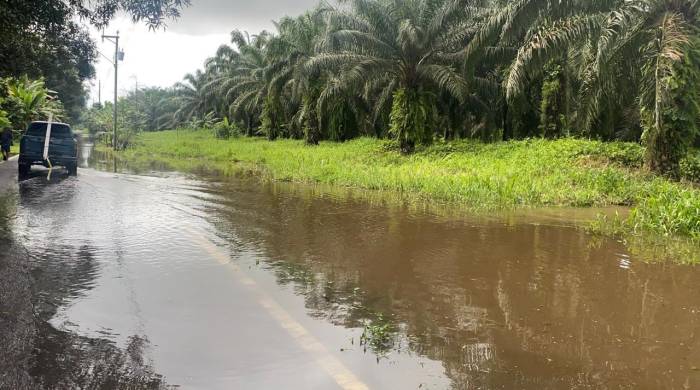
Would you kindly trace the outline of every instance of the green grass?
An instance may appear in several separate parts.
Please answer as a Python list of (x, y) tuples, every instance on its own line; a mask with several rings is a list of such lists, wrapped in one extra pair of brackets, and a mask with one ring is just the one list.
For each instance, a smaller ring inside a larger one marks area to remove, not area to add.
[(605, 143), (577, 139), (516, 141), (490, 144), (468, 141), (440, 143), (419, 150), (412, 156), (401, 156), (388, 141), (365, 138), (343, 143), (324, 142), (319, 147), (310, 147), (298, 140), (280, 140), (272, 142), (261, 139), (239, 138), (218, 141), (209, 131), (179, 131), (141, 134), (135, 146), (120, 154), (129, 162), (160, 162), (182, 171), (216, 170), (227, 174), (250, 173), (273, 180), (322, 183), (404, 193), (421, 198), (459, 204), (472, 209), (489, 210), (550, 206), (599, 207), (617, 205), (634, 207), (628, 219), (616, 224), (618, 233), (681, 236), (700, 240), (700, 191), (691, 184), (675, 183), (640, 170), (643, 151), (639, 145), (628, 143)]

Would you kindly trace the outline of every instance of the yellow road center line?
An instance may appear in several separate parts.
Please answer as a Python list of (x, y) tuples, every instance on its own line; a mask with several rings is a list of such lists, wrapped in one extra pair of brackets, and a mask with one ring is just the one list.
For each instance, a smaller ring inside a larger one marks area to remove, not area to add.
[(358, 378), (338, 359), (329, 352), (325, 346), (287, 312), (280, 304), (258, 287), (256, 282), (244, 273), (236, 264), (231, 262), (230, 257), (219, 247), (194, 230), (186, 228), (189, 235), (204, 250), (221, 264), (227, 266), (232, 269), (238, 281), (249, 288), (257, 297), (258, 302), (287, 332), (297, 343), (301, 347), (312, 355), (318, 365), (322, 367), (325, 372), (331, 376), (342, 389), (353, 390), (365, 390), (370, 388)]

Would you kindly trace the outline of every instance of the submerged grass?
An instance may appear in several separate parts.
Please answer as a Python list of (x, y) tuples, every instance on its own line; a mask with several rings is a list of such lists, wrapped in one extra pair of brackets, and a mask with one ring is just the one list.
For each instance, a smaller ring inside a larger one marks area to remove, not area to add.
[(178, 170), (187, 171), (211, 169), (230, 174), (248, 172), (274, 180), (321, 183), (377, 190), (396, 191), (427, 199), (458, 203), (472, 209), (491, 210), (549, 206), (598, 207), (617, 205), (634, 207), (628, 218), (606, 226), (615, 226), (614, 233), (619, 234), (678, 236), (700, 241), (700, 190), (692, 184), (672, 182), (640, 170), (643, 151), (639, 145), (628, 143), (606, 143), (578, 139), (544, 140), (538, 139), (487, 144), (471, 141), (442, 142), (419, 150), (411, 156), (403, 156), (387, 141), (365, 138), (343, 143), (324, 143), (314, 148), (296, 140), (280, 140), (273, 142), (254, 138), (216, 139), (210, 131), (179, 131), (141, 134), (136, 145), (120, 154), (131, 164), (159, 162)]

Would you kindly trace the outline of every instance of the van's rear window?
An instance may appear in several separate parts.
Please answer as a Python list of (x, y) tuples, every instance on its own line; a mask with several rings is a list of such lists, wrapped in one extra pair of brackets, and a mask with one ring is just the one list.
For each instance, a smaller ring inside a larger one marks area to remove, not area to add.
[[(56, 123), (52, 124), (51, 133), (52, 137), (71, 137), (71, 132), (70, 127), (64, 124), (59, 124)], [(46, 132), (47, 123), (31, 123), (27, 131), (26, 135), (37, 136), (44, 136)]]

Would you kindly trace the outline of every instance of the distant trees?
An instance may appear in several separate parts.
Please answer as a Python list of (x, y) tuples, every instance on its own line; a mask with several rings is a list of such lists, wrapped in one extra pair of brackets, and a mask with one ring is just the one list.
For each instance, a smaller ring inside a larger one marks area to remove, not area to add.
[[(138, 132), (163, 130), (172, 126), (173, 114), (180, 107), (174, 90), (155, 87), (149, 87), (130, 92), (126, 97), (120, 97), (118, 104), (118, 139), (122, 148), (127, 146)], [(90, 135), (105, 133), (105, 140), (110, 140), (113, 132), (113, 102), (108, 102), (103, 105), (97, 104), (83, 112), (77, 125), (85, 129)]]

